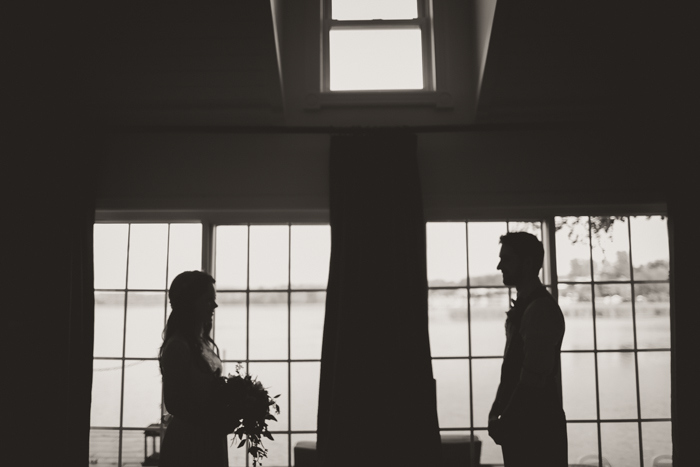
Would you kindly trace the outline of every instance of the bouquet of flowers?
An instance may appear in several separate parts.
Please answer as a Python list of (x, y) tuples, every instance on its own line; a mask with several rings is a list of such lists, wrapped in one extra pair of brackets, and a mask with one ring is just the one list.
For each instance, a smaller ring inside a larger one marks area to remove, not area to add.
[(241, 371), (244, 367), (238, 362), (235, 374), (219, 378), (217, 390), (217, 395), (225, 411), (235, 418), (232, 425), (237, 427), (233, 430), (234, 442), (237, 436), (240, 441), (238, 449), (249, 442), (248, 452), (253, 458), (253, 467), (262, 466), (262, 458), (267, 457), (267, 451), (262, 442), (262, 437), (274, 440), (268, 429), (267, 420), (277, 420), (272, 414), (272, 410), (279, 414), (279, 406), (275, 401), (280, 395), (270, 397), (267, 391), (259, 381), (247, 374), (243, 375)]

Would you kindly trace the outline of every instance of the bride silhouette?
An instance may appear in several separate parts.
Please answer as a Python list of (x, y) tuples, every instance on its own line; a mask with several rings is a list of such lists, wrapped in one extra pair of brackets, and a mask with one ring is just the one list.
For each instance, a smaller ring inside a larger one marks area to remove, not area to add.
[(222, 371), (218, 348), (210, 335), (216, 302), (215, 279), (208, 274), (200, 271), (186, 271), (174, 278), (169, 290), (169, 297), (172, 310), (163, 333), (163, 342), (159, 354), (160, 367), (162, 376), (164, 400), (167, 411), (172, 415), (165, 432), (161, 448), (159, 467), (228, 467), (227, 435), (237, 428), (230, 422), (238, 417), (218, 407), (213, 398), (213, 388)]

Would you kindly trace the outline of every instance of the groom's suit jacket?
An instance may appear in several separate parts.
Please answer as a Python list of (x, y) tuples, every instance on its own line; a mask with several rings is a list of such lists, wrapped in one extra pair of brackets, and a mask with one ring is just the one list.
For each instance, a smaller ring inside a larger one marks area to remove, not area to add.
[(506, 343), (499, 387), (489, 415), (490, 419), (500, 417), (505, 439), (502, 443), (505, 466), (512, 466), (537, 464), (550, 466), (567, 465), (567, 448), (566, 421), (562, 406), (561, 387), (560, 352), (564, 331), (564, 319), (561, 310), (544, 286), (539, 285), (535, 290), (514, 302), (506, 320)]

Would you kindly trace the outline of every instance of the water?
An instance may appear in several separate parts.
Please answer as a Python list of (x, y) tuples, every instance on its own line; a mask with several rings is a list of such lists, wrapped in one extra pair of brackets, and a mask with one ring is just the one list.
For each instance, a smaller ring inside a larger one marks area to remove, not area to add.
[[(487, 415), (498, 383), (504, 338), (502, 297), (482, 303), (472, 302), (471, 330), (463, 307), (441, 306), (439, 297), (431, 297), (430, 331), (433, 357), (467, 355), (470, 343), (473, 356), (487, 357), (472, 360), (471, 368), (473, 408), (469, 406), (469, 359), (434, 360), (433, 369), (437, 384), (439, 422), (442, 428), (469, 428), (472, 418), (475, 429), (487, 427)], [(570, 463), (598, 452), (596, 424), (587, 422), (597, 419), (595, 353), (562, 353), (562, 371), (564, 404), (568, 419), (582, 422), (568, 424)], [(249, 370), (276, 393), (282, 393), (280, 423), (270, 425), (272, 430), (315, 430), (320, 364), (316, 362), (292, 362), (290, 378), (286, 363), (253, 363)], [(159, 421), (161, 393), (158, 365), (155, 360), (136, 360), (126, 362), (123, 425), (134, 430), (123, 430), (123, 465), (139, 465), (144, 459), (143, 427)], [(636, 419), (638, 415), (634, 353), (597, 353), (601, 419)], [(156, 358), (165, 310), (162, 294), (130, 298), (126, 354), (135, 358)], [(251, 358), (287, 358), (287, 303), (268, 303), (273, 297), (261, 295), (251, 306), (249, 320), (250, 335), (265, 345), (250, 346)], [(641, 418), (670, 418), (670, 352), (638, 352)], [(311, 297), (293, 297), (291, 321), (292, 358), (320, 358), (323, 317), (323, 294)], [(120, 414), (121, 360), (96, 360), (93, 387), (92, 426), (118, 427)], [(221, 301), (217, 312), (216, 340), (227, 359), (245, 359), (245, 302), (236, 297)], [(639, 466), (639, 426), (635, 423), (603, 423), (603, 454), (614, 467)], [(117, 357), (122, 353), (118, 342), (123, 320), (123, 303), (98, 303), (96, 314), (96, 356)], [(596, 318), (598, 347), (629, 350), (634, 344), (631, 315), (623, 311)], [(645, 348), (669, 348), (669, 315), (643, 306), (637, 308), (637, 343)], [(646, 422), (641, 425), (645, 465), (652, 465), (653, 456), (671, 453), (670, 422)], [(593, 350), (592, 316), (569, 309), (564, 350)], [(116, 465), (118, 456), (118, 430), (91, 432), (91, 461), (98, 465)], [(291, 446), (303, 439), (315, 439), (313, 434), (280, 435), (266, 445), (270, 451), (265, 466), (286, 465)], [(501, 463), (500, 448), (492, 443), (485, 431), (476, 431), (483, 444), (482, 463)], [(244, 449), (229, 449), (231, 466), (245, 465)], [(449, 303), (465, 303), (466, 297), (452, 294)], [(226, 365), (225, 371), (233, 372), (234, 362)]]

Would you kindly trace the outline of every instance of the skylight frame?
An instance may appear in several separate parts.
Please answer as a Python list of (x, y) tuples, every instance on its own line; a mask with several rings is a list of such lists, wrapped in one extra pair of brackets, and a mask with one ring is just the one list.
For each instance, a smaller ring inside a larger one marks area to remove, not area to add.
[[(320, 80), (322, 93), (346, 94), (405, 93), (413, 94), (436, 91), (434, 48), (434, 43), (432, 21), (432, 0), (415, 0), (417, 4), (417, 18), (413, 19), (352, 20), (337, 20), (332, 18), (332, 0), (321, 0), (321, 73)], [(421, 46), (423, 89), (333, 90), (330, 86), (330, 29), (351, 29), (360, 30), (375, 29), (379, 30), (417, 28), (421, 31)]]

